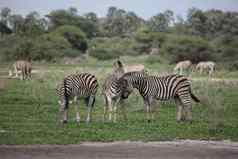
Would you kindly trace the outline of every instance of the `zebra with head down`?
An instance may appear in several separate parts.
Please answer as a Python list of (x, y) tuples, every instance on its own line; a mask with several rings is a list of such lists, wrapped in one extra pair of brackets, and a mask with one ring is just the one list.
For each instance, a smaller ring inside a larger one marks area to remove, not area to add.
[(146, 75), (142, 72), (130, 72), (125, 74), (118, 80), (120, 80), (120, 84), (123, 85), (123, 88), (131, 88), (129, 89), (135, 88), (138, 90), (144, 101), (144, 106), (147, 113), (147, 118), (149, 122), (151, 119), (151, 107), (152, 103), (156, 100), (165, 100), (174, 99), (177, 107), (177, 121), (188, 120), (186, 121), (191, 121), (192, 119), (192, 115), (191, 108), (192, 110), (191, 99), (199, 103), (199, 99), (192, 93), (191, 89), (191, 85), (188, 79), (185, 77), (181, 75), (170, 75), (161, 77), (153, 76), (148, 76)]
[[(67, 123), (68, 118), (68, 114), (69, 100), (73, 98), (75, 98), (77, 103), (78, 98), (83, 98), (88, 108), (88, 112), (86, 122), (90, 122), (91, 118), (91, 113), (93, 106), (95, 102), (95, 98), (97, 91), (98, 87), (98, 83), (96, 78), (94, 75), (87, 73), (81, 73), (79, 74), (73, 74), (68, 76), (64, 78), (62, 82), (57, 88), (57, 94), (59, 98), (60, 109), (59, 110), (61, 114), (62, 112), (63, 118), (61, 121), (63, 123)], [(79, 124), (80, 122), (80, 116), (79, 112), (78, 103), (76, 105), (76, 111), (77, 109), (76, 116), (76, 120)]]

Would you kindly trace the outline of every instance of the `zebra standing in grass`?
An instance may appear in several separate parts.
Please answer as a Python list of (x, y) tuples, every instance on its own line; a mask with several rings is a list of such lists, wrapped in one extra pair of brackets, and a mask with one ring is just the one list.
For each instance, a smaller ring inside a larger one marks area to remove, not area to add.
[[(121, 88), (122, 85), (119, 84), (119, 80), (118, 80), (124, 73), (124, 68), (122, 63), (120, 62), (122, 61), (117, 60), (115, 64), (114, 62), (114, 69), (113, 73), (106, 77), (105, 81), (104, 81), (102, 93), (104, 96), (105, 101), (104, 112), (104, 121), (106, 118), (106, 116), (108, 113), (109, 110), (109, 121), (113, 120), (112, 119), (112, 113), (113, 115), (113, 119), (114, 123), (116, 120), (116, 116), (117, 106), (120, 102), (120, 104), (122, 107), (124, 118), (125, 119), (126, 119), (125, 108), (124, 109), (123, 99), (127, 98), (129, 95), (131, 91), (126, 90), (126, 88)], [(122, 94), (122, 90), (124, 90), (123, 96)]]
[[(20, 79), (24, 80), (25, 79), (29, 79), (31, 78), (31, 74), (32, 66), (30, 62), (22, 60), (18, 60), (20, 61), (16, 61), (12, 66), (15, 73), (15, 77), (18, 78), (18, 73), (21, 73), (21, 75)], [(11, 68), (9, 71), (9, 75), (10, 77), (13, 76), (13, 72)]]
[[(78, 98), (84, 98), (86, 104), (88, 108), (88, 112), (86, 122), (90, 122), (91, 118), (91, 112), (95, 101), (95, 97), (98, 87), (98, 83), (96, 78), (94, 75), (87, 73), (82, 73), (80, 74), (73, 74), (68, 76), (64, 78), (62, 83), (58, 86), (57, 91), (58, 97), (59, 95), (60, 112), (63, 113), (63, 120), (60, 120), (64, 123), (67, 123), (68, 117), (68, 110), (69, 100), (73, 98), (76, 98), (76, 102)], [(76, 120), (79, 124), (80, 122), (80, 116), (79, 112), (78, 103), (77, 102), (76, 109)]]
[[(194, 101), (199, 102), (199, 100), (192, 92), (190, 83), (187, 78), (181, 75), (170, 75), (162, 77), (152, 76), (147, 76), (143, 73), (139, 72), (131, 72), (123, 75), (120, 79), (121, 84), (126, 84), (128, 85), (123, 87), (132, 87), (137, 89), (140, 93), (144, 100), (144, 104), (147, 114), (147, 118), (149, 122), (151, 118), (151, 107), (152, 103), (156, 100), (165, 100), (174, 99), (177, 107), (177, 121), (186, 120), (191, 121), (192, 119), (191, 109), (192, 109), (191, 101), (191, 97)], [(123, 82), (123, 81), (127, 81), (128, 82)]]

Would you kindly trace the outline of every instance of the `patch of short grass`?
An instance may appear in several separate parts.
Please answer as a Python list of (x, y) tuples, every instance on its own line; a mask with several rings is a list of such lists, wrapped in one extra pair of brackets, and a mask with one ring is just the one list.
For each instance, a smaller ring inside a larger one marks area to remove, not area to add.
[[(87, 71), (95, 74), (101, 84), (107, 73), (111, 72), (110, 64), (105, 62), (105, 68), (102, 63), (100, 68), (96, 65), (80, 67), (82, 66), (45, 65), (41, 67), (40, 64), (36, 67), (42, 69), (41, 73), (33, 74), (33, 80), (29, 81), (22, 81), (15, 79), (9, 79), (5, 88), (0, 93), (0, 144), (75, 144), (84, 141), (101, 141), (105, 142), (109, 141), (124, 140), (158, 141), (167, 140), (182, 139), (217, 140), (230, 139), (236, 141), (238, 140), (238, 109), (237, 105), (238, 101), (238, 97), (237, 85), (227, 85), (227, 83), (210, 83), (206, 80), (202, 81), (194, 81), (192, 84), (194, 93), (202, 100), (202, 104), (193, 104), (193, 123), (176, 123), (176, 110), (174, 102), (161, 102), (156, 105), (155, 121), (148, 123), (146, 122), (143, 110), (143, 102), (138, 93), (133, 93), (126, 102), (128, 119), (126, 122), (120, 117), (117, 123), (103, 122), (103, 108), (104, 104), (100, 88), (97, 95), (95, 107), (93, 111), (93, 121), (89, 124), (85, 124), (86, 108), (83, 102), (80, 105), (80, 112), (82, 117), (82, 121), (80, 125), (76, 125), (75, 119), (74, 104), (70, 105), (70, 113), (69, 124), (62, 126), (57, 125), (58, 106), (55, 91), (56, 86), (65, 75), (77, 71)], [(157, 68), (150, 66), (153, 72), (157, 72)]]

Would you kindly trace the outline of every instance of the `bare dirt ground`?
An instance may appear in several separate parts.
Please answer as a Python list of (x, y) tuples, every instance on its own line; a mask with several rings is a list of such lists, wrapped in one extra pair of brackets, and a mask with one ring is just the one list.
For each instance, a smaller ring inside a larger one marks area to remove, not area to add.
[(195, 159), (238, 159), (238, 143), (231, 142), (227, 141), (199, 141), (183, 140), (185, 141), (163, 142), (132, 142), (126, 141), (122, 142), (102, 143), (97, 143), (87, 142), (77, 145), (16, 145), (18, 146), (2, 145), (0, 147), (0, 158), (4, 159), (65, 159), (122, 159), (126, 158), (131, 159)]

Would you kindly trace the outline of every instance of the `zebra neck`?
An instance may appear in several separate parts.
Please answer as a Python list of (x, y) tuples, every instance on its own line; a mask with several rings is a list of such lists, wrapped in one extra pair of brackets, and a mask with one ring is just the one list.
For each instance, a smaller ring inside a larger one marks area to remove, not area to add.
[(137, 89), (140, 93), (142, 93), (146, 84), (146, 80), (142, 77), (138, 77), (135, 79), (134, 80), (132, 83), (133, 87)]

